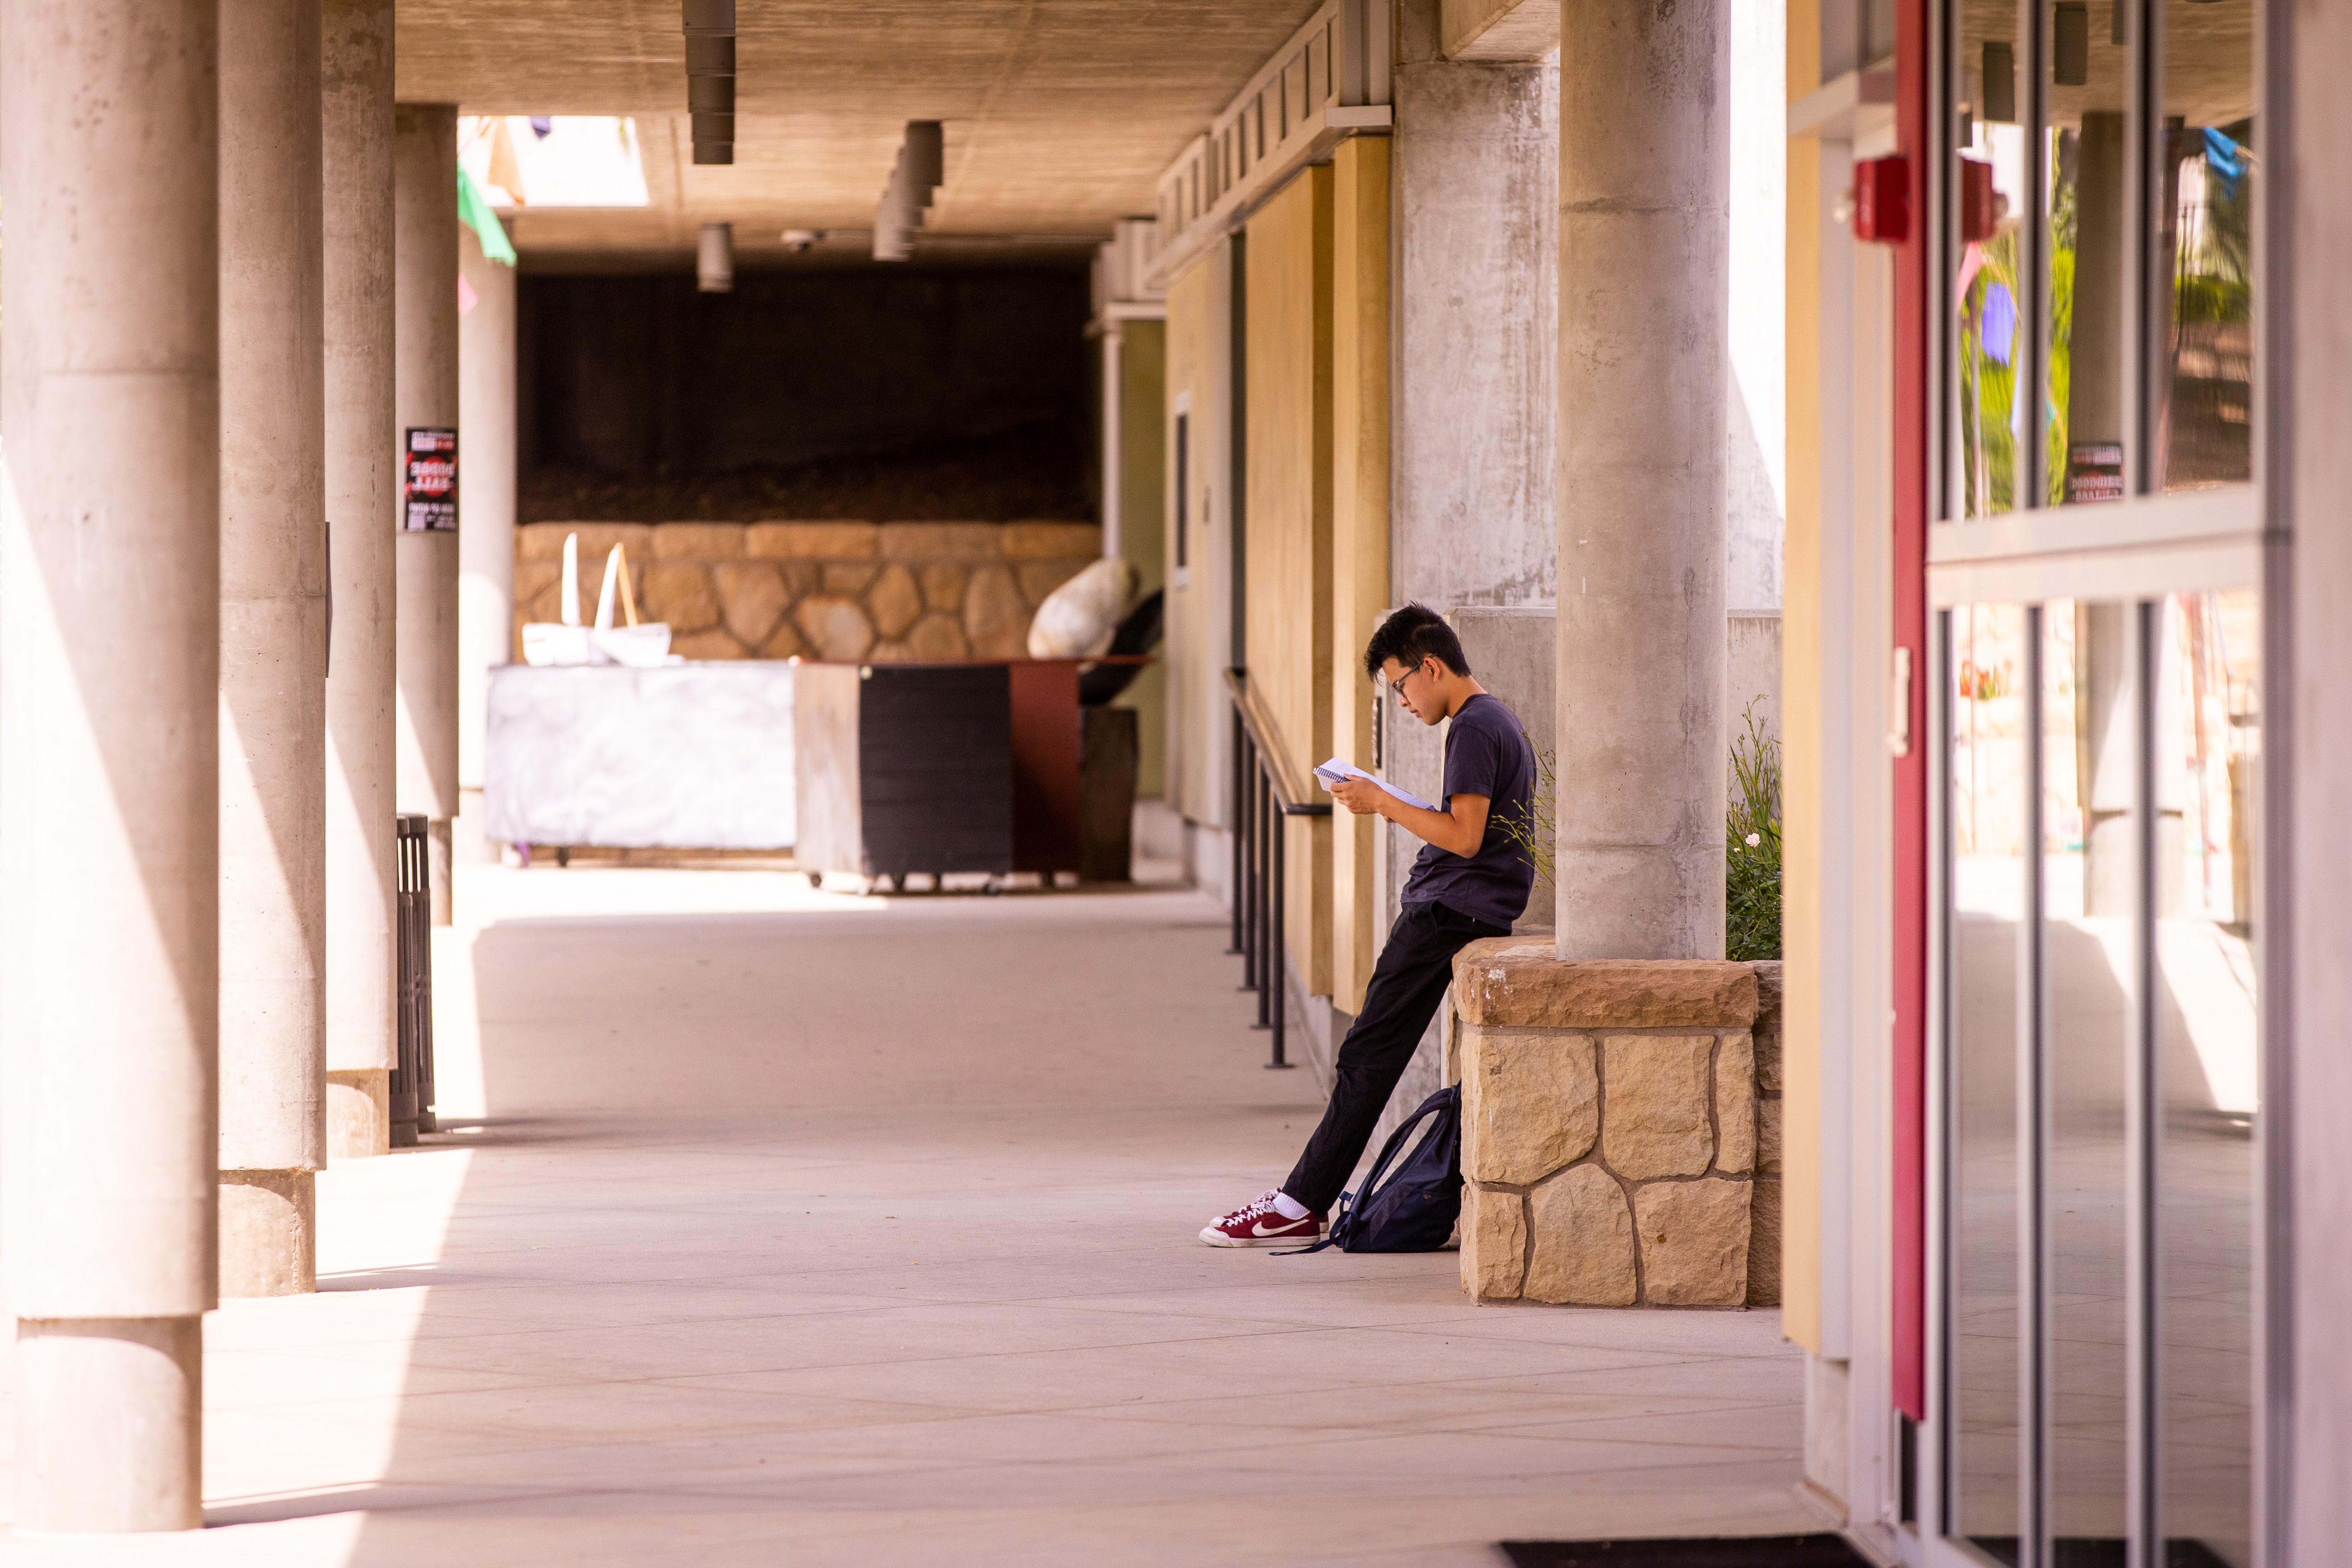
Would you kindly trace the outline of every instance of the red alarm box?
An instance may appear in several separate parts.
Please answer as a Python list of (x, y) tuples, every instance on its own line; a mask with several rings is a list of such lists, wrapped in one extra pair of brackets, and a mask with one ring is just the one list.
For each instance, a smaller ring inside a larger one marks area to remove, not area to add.
[(1858, 241), (1900, 245), (1908, 239), (1909, 216), (1908, 163), (1901, 154), (1855, 162), (1853, 169), (1853, 233)]

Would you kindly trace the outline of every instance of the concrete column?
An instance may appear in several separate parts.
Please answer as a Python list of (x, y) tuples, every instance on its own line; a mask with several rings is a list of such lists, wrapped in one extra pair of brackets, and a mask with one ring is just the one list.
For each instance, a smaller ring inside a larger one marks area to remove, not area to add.
[[(400, 442), (412, 428), (455, 428), (458, 422), (457, 220), (456, 204), (456, 107), (448, 104), (398, 104), (394, 135), (395, 355), (394, 426)], [(397, 594), (397, 810), (428, 817), (434, 924), (449, 924), (449, 851), (458, 804), (458, 540), (456, 532), (396, 531)], [(461, 445), (458, 457), (461, 476), (468, 458)]]
[(221, 1224), (220, 1290), (230, 1297), (302, 1293), (315, 1287), (314, 1173), (325, 1161), (325, 542), (321, 344), (321, 143), (320, 14), (316, 0), (236, 0), (221, 10), (221, 443), (220, 822)]
[(393, 0), (322, 0), (325, 469), (332, 577), (331, 656), (326, 685), (328, 1137), (332, 1158), (381, 1154), (389, 1150), (388, 1079), (395, 1056), (394, 931), (394, 479), (393, 240)]
[(460, 807), (454, 848), (459, 861), (487, 862), (497, 854), (481, 832), (489, 671), (512, 658), (517, 465), (516, 272), (512, 267), (486, 258), (471, 229), (459, 226), (460, 274), (472, 290), (473, 303), (458, 319), (459, 515), (464, 521), (458, 541), (459, 687), (458, 779)]
[(1727, 345), (1728, 24), (1725, 0), (1634, 8), (1609, 0), (1564, 0), (1560, 76), (1558, 670), (1558, 949), (1560, 958), (1720, 958), (1724, 944), (1726, 424)]
[(183, 1530), (201, 1524), (199, 1317), (215, 1303), (220, 630), (216, 16), (211, 0), (14, 0), (0, 8), (0, 205), (10, 224), (0, 279), (0, 416), (9, 465), (0, 497), (0, 1254), (16, 1337), (16, 1528), (57, 1533)]

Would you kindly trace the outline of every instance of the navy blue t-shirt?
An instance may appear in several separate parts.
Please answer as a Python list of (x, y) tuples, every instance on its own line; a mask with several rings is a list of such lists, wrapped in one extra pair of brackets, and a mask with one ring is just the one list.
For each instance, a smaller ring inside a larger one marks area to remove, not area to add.
[(1476, 920), (1507, 929), (1524, 912), (1534, 880), (1533, 864), (1525, 849), (1509, 837), (1508, 825), (1527, 821), (1531, 811), (1536, 771), (1532, 750), (1516, 716), (1497, 699), (1483, 691), (1471, 697), (1452, 717), (1445, 749), (1443, 808), (1449, 810), (1454, 795), (1485, 795), (1491, 803), (1482, 841), (1475, 854), (1465, 858), (1425, 843), (1402, 892), (1402, 903), (1435, 902)]

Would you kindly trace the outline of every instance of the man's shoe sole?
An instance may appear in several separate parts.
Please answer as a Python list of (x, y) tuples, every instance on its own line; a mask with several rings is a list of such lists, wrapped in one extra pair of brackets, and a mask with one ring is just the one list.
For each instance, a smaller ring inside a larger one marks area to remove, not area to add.
[(1208, 1227), (1200, 1232), (1200, 1238), (1209, 1246), (1230, 1248), (1271, 1247), (1312, 1244), (1322, 1238), (1322, 1231), (1318, 1229), (1276, 1237), (1244, 1238), (1232, 1237), (1213, 1227)]

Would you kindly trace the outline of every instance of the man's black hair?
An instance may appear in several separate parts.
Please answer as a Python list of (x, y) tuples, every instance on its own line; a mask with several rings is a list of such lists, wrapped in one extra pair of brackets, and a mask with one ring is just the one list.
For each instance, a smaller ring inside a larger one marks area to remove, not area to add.
[(1435, 612), (1418, 603), (1411, 603), (1391, 614), (1380, 626), (1367, 646), (1364, 660), (1367, 674), (1374, 679), (1381, 679), (1384, 663), (1392, 658), (1408, 670), (1418, 668), (1427, 657), (1433, 656), (1457, 675), (1467, 676), (1472, 673), (1456, 632)]

